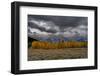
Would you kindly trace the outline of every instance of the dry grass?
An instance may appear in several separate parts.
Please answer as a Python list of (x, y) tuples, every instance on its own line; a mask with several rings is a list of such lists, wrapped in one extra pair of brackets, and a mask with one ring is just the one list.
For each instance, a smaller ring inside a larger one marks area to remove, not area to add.
[(83, 58), (87, 58), (87, 48), (71, 48), (57, 49), (34, 49), (31, 47), (29, 48), (28, 49), (28, 59), (29, 61), (40, 60), (51, 60), (64, 59), (76, 59)]

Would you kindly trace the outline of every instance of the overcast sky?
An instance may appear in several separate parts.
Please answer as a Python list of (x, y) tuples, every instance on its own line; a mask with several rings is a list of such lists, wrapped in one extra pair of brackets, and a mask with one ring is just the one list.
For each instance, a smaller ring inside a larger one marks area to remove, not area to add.
[(28, 34), (35, 35), (33, 34), (46, 35), (44, 36), (53, 35), (57, 35), (61, 34), (66, 37), (82, 36), (86, 37), (87, 35), (88, 20), (88, 18), (86, 17), (79, 17), (75, 16), (77, 17), (71, 16), (54, 16), (40, 15), (28, 15)]

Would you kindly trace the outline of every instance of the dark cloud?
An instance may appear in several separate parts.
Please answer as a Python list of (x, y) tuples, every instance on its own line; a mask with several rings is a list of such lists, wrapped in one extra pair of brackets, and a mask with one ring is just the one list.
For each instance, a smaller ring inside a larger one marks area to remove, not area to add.
[(87, 25), (87, 20), (88, 22), (87, 17), (77, 17), (71, 16), (73, 17), (69, 16), (49, 16), (45, 15), (47, 16), (39, 15), (28, 15), (28, 16), (31, 20), (33, 18), (39, 20), (51, 21), (55, 23), (56, 25), (62, 29), (66, 28), (67, 27), (75, 27), (79, 25)]
[(88, 17), (81, 17), (67, 16), (55, 16), (41, 15), (28, 15), (28, 27), (40, 30), (42, 32), (52, 33), (52, 34), (61, 32), (65, 32), (68, 36), (75, 35), (82, 35), (86, 36), (87, 34), (87, 29), (88, 21)]
[(54, 29), (48, 29), (48, 31), (45, 27), (41, 27), (31, 22), (28, 22), (28, 27), (34, 28), (40, 30), (40, 31), (44, 31), (50, 33), (55, 33), (58, 32)]

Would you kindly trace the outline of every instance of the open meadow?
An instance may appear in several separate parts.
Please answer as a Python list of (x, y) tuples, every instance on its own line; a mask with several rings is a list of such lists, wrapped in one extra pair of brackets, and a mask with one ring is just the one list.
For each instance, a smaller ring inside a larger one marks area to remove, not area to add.
[(51, 60), (64, 59), (76, 59), (83, 58), (87, 58), (87, 48), (72, 48), (58, 49), (47, 49), (49, 50), (45, 49), (32, 49), (31, 46), (28, 50), (28, 59), (29, 61), (40, 60)]

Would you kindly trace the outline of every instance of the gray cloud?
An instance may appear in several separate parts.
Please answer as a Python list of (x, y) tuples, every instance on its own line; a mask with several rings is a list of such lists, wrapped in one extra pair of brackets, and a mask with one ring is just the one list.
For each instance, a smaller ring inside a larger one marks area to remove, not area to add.
[(58, 26), (56, 26), (52, 21), (48, 21), (38, 20), (32, 19), (28, 21), (28, 27), (39, 29), (41, 31), (43, 31), (51, 33), (55, 33), (59, 30)]
[[(86, 17), (76, 17), (72, 16), (74, 17), (68, 16), (51, 16), (37, 15), (28, 15), (28, 27), (32, 28), (37, 29), (42, 32), (45, 32), (46, 34), (51, 33), (57, 35), (55, 34), (60, 34), (61, 32), (65, 33), (63, 35), (67, 37), (68, 36), (87, 36), (87, 32), (88, 18)], [(34, 29), (33, 32), (35, 32)]]
[(56, 24), (55, 25), (59, 26), (61, 30), (62, 29), (63, 29), (67, 27), (75, 27), (81, 24), (86, 25), (87, 25), (87, 19), (89, 18), (85, 17), (77, 17), (71, 16), (73, 17), (69, 16), (49, 16), (45, 15), (47, 16), (39, 15), (30, 15), (28, 16), (31, 20), (33, 18), (39, 20), (52, 21)]

